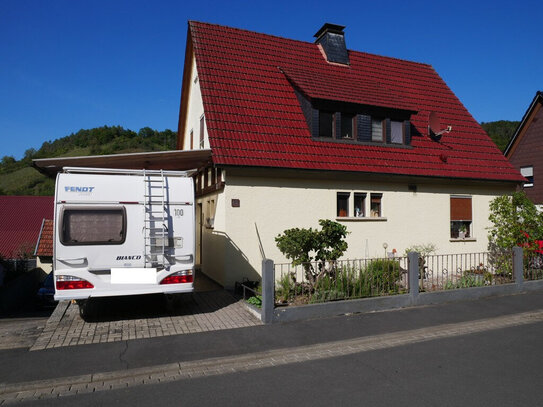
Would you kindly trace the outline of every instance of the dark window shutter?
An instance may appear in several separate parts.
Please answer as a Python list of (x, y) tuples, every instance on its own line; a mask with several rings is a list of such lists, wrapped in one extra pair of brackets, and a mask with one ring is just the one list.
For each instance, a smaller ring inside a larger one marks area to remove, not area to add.
[(319, 110), (312, 107), (311, 112), (311, 133), (313, 137), (318, 137), (319, 135)]
[(371, 116), (361, 114), (357, 116), (357, 137), (358, 141), (365, 142), (371, 142)]
[(407, 121), (404, 121), (404, 135), (405, 145), (411, 145), (411, 125), (409, 120), (405, 120)]
[(391, 143), (391, 121), (388, 117), (385, 121), (386, 143), (389, 144)]
[(340, 112), (336, 112), (335, 115), (335, 134), (334, 134), (337, 139), (341, 138), (341, 114)]

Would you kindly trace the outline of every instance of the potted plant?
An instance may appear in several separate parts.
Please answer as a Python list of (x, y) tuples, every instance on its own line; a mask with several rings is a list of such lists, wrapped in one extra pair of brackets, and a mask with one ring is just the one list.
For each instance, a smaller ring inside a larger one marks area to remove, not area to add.
[(460, 239), (464, 239), (466, 236), (467, 232), (467, 228), (465, 224), (462, 224), (459, 229), (459, 234), (458, 236)]

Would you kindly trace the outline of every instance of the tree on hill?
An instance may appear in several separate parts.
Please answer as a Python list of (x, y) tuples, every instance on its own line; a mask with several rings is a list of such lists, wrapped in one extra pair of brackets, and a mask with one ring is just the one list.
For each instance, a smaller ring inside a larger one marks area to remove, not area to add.
[(64, 137), (51, 141), (45, 141), (39, 149), (30, 148), (26, 150), (23, 159), (17, 160), (11, 156), (4, 156), (0, 161), (0, 195), (52, 195), (54, 191), (54, 180), (51, 180), (29, 168), (33, 159), (66, 156), (98, 155), (147, 151), (160, 151), (176, 149), (176, 134), (171, 130), (158, 131), (148, 127), (144, 127), (137, 132), (118, 126), (103, 126), (90, 129), (83, 129)]
[(502, 121), (488, 122), (482, 122), (481, 125), (490, 137), (502, 152), (504, 151), (517, 128), (520, 123), (519, 121), (512, 121), (500, 120)]

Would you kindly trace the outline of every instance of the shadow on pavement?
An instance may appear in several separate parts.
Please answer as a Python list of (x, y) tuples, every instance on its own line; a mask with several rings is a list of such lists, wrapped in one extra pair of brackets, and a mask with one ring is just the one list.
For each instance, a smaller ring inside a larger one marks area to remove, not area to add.
[(158, 294), (94, 298), (89, 299), (80, 310), (81, 315), (86, 322), (110, 322), (115, 321), (179, 316), (213, 312), (236, 302), (237, 300), (220, 286), (202, 273), (198, 273), (195, 282), (195, 292), (191, 293), (168, 295)]

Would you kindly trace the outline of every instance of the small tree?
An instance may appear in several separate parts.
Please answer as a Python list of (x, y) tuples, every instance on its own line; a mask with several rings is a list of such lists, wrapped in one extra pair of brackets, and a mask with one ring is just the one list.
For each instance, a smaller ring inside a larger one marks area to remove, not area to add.
[(497, 264), (500, 269), (504, 272), (511, 273), (511, 268), (507, 260), (510, 256), (511, 249), (516, 246), (521, 246), (527, 251), (532, 250), (536, 246), (536, 240), (543, 240), (543, 214), (539, 212), (533, 203), (529, 200), (524, 192), (516, 192), (511, 195), (505, 195), (498, 197), (491, 201), (489, 219), (492, 223), (488, 235), (491, 260)]
[[(326, 272), (324, 267), (324, 262), (329, 261), (334, 261), (343, 255), (348, 246), (344, 239), (348, 233), (346, 227), (334, 221), (320, 219), (319, 223), (321, 230), (298, 228), (287, 229), (283, 233), (275, 238), (277, 246), (282, 253), (289, 259), (292, 259), (292, 265), (303, 265), (306, 278), (309, 284), (313, 287), (319, 276)], [(320, 265), (316, 268), (310, 263), (315, 259)]]
[(489, 230), (489, 243), (503, 249), (510, 249), (515, 246), (532, 247), (535, 241), (543, 239), (543, 214), (539, 212), (533, 203), (529, 200), (524, 192), (516, 192), (511, 195), (506, 195), (495, 198), (490, 204), (490, 212), (489, 219), (493, 225)]

